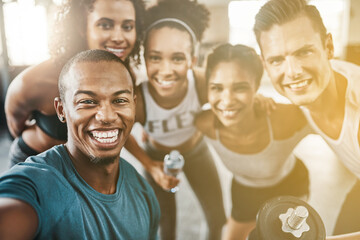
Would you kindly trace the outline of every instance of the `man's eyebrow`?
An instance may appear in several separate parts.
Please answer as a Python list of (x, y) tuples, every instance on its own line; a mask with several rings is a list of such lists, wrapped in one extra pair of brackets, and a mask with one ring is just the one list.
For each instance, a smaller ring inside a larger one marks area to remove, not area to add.
[[(93, 97), (97, 95), (95, 92), (87, 90), (77, 90), (74, 95), (84, 94), (88, 95), (93, 96)], [(131, 94), (132, 92), (132, 91), (128, 89), (126, 89), (117, 91), (116, 92), (112, 94), (114, 96), (124, 94)]]
[[(293, 54), (296, 54), (304, 50), (311, 49), (313, 48), (313, 44), (307, 44), (298, 49), (293, 52)], [(284, 57), (281, 55), (276, 55), (274, 56), (270, 56), (265, 59), (266, 61), (280, 59)]]
[(296, 53), (301, 52), (301, 51), (313, 48), (313, 44), (307, 44), (302, 47), (298, 49), (293, 53)]
[(84, 94), (92, 96), (96, 96), (96, 95), (93, 91), (83, 90), (77, 90), (74, 95), (74, 96), (82, 94)]
[(124, 94), (130, 94), (133, 92), (131, 90), (127, 89), (123, 90), (120, 90), (112, 94), (114, 96)]

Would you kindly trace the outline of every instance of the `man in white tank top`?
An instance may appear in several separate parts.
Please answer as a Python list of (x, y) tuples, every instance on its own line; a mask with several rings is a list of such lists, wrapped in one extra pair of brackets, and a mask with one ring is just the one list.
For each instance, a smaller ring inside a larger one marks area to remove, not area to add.
[[(258, 43), (261, 49), (261, 55), (266, 69), (276, 90), (281, 94), (291, 100), (293, 104), (301, 106), (310, 125), (323, 137), (349, 170), (360, 179), (360, 148), (359, 144), (360, 134), (359, 130), (360, 114), (360, 67), (350, 63), (332, 60), (334, 54), (334, 50), (331, 33), (327, 33), (318, 10), (313, 6), (307, 4), (305, 0), (270, 0), (260, 10), (257, 15), (254, 30)], [(334, 231), (335, 234), (342, 234), (352, 232), (358, 232), (339, 236), (334, 236), (326, 239), (360, 239), (360, 209), (359, 205), (360, 197), (360, 181), (358, 181), (348, 195), (343, 206)]]

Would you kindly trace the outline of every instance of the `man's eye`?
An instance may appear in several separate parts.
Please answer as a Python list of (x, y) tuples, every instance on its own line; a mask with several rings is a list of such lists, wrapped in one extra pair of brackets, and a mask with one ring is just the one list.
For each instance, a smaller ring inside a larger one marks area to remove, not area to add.
[(114, 103), (121, 103), (119, 104), (123, 103), (127, 103), (129, 101), (127, 99), (119, 98), (121, 99), (116, 99), (115, 98)]
[(89, 99), (87, 99), (79, 101), (80, 104), (93, 104), (97, 103), (93, 100)]
[(277, 66), (281, 64), (282, 60), (280, 59), (273, 59), (269, 60), (269, 63), (274, 66)]
[(312, 54), (314, 52), (311, 50), (303, 50), (299, 52), (299, 55), (302, 56), (308, 56)]

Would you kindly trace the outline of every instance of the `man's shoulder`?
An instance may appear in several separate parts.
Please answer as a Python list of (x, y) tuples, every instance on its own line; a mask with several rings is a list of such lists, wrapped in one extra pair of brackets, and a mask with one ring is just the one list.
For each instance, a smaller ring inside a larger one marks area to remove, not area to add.
[(132, 188), (141, 191), (147, 192), (151, 192), (153, 191), (150, 185), (149, 184), (139, 172), (126, 160), (124, 158), (120, 158), (120, 164), (121, 172), (124, 176), (124, 178), (127, 184), (131, 185)]
[(360, 66), (353, 63), (348, 62), (339, 60), (331, 60), (331, 64), (334, 71), (339, 73), (345, 77), (347, 81), (347, 88), (346, 97), (348, 102), (358, 107), (360, 106)]

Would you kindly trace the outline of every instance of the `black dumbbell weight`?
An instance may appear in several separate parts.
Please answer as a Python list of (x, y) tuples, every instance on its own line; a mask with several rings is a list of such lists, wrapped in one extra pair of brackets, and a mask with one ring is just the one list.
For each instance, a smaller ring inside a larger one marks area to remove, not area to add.
[(252, 231), (248, 237), (248, 240), (324, 240), (326, 236), (325, 227), (319, 215), (310, 205), (303, 201), (292, 196), (281, 196), (269, 200), (261, 207), (257, 215), (256, 224), (256, 228)]

